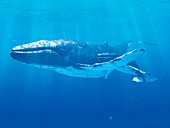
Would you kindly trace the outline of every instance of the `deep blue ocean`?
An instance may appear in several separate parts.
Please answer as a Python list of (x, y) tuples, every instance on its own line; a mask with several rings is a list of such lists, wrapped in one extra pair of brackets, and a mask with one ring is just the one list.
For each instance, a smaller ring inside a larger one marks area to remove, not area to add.
[[(170, 128), (170, 60), (170, 0), (59, 0), (0, 0), (0, 128)], [(158, 46), (143, 45), (146, 52), (144, 55), (137, 59), (137, 61), (142, 69), (151, 73), (159, 78), (159, 80), (151, 83), (135, 83), (131, 81), (132, 76), (115, 71), (110, 74), (107, 80), (103, 78), (77, 78), (65, 76), (51, 71), (30, 66), (13, 60), (9, 55), (10, 51), (14, 46), (43, 39), (47, 40), (64, 39), (68, 39), (88, 42), (94, 44), (101, 44), (108, 41), (110, 45), (114, 45), (119, 44), (127, 40), (138, 41), (146, 41), (152, 43), (158, 44)]]

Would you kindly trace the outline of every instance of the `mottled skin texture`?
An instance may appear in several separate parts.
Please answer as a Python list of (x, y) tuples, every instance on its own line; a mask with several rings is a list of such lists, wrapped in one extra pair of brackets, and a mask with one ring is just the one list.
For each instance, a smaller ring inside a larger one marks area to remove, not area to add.
[(134, 42), (128, 41), (116, 46), (110, 46), (107, 42), (100, 45), (94, 45), (87, 43), (69, 40), (65, 40), (61, 39), (62, 40), (47, 41), (49, 40), (42, 40), (35, 42), (30, 43), (21, 45), (14, 47), (10, 54), (13, 59), (20, 61), (24, 63), (30, 64), (37, 67), (49, 69), (59, 73), (64, 74), (69, 76), (94, 78), (103, 77), (107, 78), (107, 77), (113, 70), (117, 70), (122, 72), (136, 76), (135, 81), (139, 81), (139, 78), (141, 79), (140, 81), (145, 81), (146, 78), (150, 80), (150, 75), (145, 72), (140, 70), (136, 63), (134, 59), (144, 53), (144, 49), (135, 49), (130, 52), (126, 52), (131, 44), (139, 42)]

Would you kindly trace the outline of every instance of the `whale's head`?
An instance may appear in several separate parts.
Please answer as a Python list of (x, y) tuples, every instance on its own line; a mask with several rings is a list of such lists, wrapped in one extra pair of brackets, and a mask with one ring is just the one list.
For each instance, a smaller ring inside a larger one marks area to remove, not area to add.
[(10, 54), (11, 57), (16, 60), (20, 61), (24, 63), (31, 64), (37, 66), (66, 66), (70, 64), (69, 57), (70, 52), (73, 50), (76, 44), (76, 42), (67, 40), (55, 40), (53, 41), (41, 40), (39, 41), (20, 45), (13, 48), (11, 53)]

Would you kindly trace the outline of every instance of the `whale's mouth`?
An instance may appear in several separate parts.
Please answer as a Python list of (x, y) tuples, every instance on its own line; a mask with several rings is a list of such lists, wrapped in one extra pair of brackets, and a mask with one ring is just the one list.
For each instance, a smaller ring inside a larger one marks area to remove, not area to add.
[[(22, 50), (18, 49), (17, 50), (13, 48), (11, 53), (15, 54), (13, 53), (18, 54), (31, 54), (32, 53), (33, 54), (45, 52), (50, 52), (48, 53), (52, 52), (56, 52), (52, 49), (46, 48), (41, 48), (27, 49), (20, 49)], [(57, 52), (56, 53), (57, 55)]]
[(41, 54), (45, 55), (43, 54), (58, 54), (57, 51), (56, 52), (54, 48), (46, 47), (38, 47), (40, 46), (34, 47), (25, 47), (24, 45), (20, 45), (15, 47), (14, 47), (11, 52), (10, 55), (15, 59), (17, 59), (17, 57), (22, 56), (40, 56)]
[(14, 59), (25, 63), (34, 64), (44, 65), (48, 65), (47, 62), (50, 62), (53, 66), (59, 59), (60, 61), (61, 56), (56, 52), (50, 49), (45, 49), (46, 48), (42, 49), (35, 49), (17, 50), (13, 49), (10, 54), (10, 56)]
[(48, 64), (54, 65), (55, 63), (59, 63), (57, 62), (62, 59), (62, 57), (59, 53), (57, 48), (56, 50), (56, 42), (41, 40), (41, 41), (25, 44), (19, 45), (13, 48), (10, 54), (10, 55), (13, 59), (26, 63), (33, 64), (46, 65), (50, 65)]

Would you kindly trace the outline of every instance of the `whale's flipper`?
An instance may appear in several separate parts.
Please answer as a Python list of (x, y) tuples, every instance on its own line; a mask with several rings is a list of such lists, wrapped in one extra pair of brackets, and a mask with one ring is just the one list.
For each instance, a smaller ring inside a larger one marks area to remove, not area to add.
[[(87, 70), (100, 71), (105, 70), (105, 79), (107, 79), (109, 75), (113, 70), (117, 70), (121, 72), (129, 74), (135, 76), (132, 81), (137, 82), (152, 82), (156, 80), (157, 80), (157, 78), (152, 76), (148, 73), (141, 70), (139, 68), (134, 60), (138, 57), (142, 55), (145, 51), (142, 49), (136, 49), (132, 51), (126, 53), (121, 56), (107, 62), (100, 63), (96, 63), (91, 65), (87, 64), (77, 64), (78, 67), (82, 69)], [(137, 66), (135, 67), (128, 64), (130, 64)]]
[(131, 62), (137, 58), (138, 57), (142, 55), (145, 51), (144, 49), (137, 49), (133, 50), (124, 54), (121, 56), (114, 59), (114, 60), (116, 63), (117, 64), (119, 65), (117, 66), (122, 66), (127, 64)]
[(79, 64), (75, 65), (78, 66), (83, 69), (88, 70), (96, 70), (94, 71), (100, 70), (104, 70), (102, 69), (109, 70), (114, 69), (120, 66), (121, 66), (125, 65), (129, 63), (141, 55), (145, 52), (143, 49), (136, 49), (132, 51), (126, 53), (121, 56), (114, 58), (114, 59), (107, 62), (97, 63), (91, 64), (93, 65), (89, 64)]
[(145, 51), (142, 49), (136, 49), (132, 51), (126, 53), (121, 56), (107, 62), (100, 63), (96, 63), (91, 65), (87, 64), (77, 64), (78, 67), (85, 70), (96, 71), (103, 71), (107, 72), (105, 74), (105, 78), (106, 80), (108, 76), (113, 70), (125, 65), (129, 63), (138, 57), (142, 55)]
[(159, 79), (153, 76), (150, 76), (152, 75), (148, 73), (143, 71), (140, 69), (130, 65), (124, 65), (126, 66), (122, 66), (115, 69), (121, 72), (129, 74), (134, 76), (136, 77), (133, 77), (132, 81), (137, 82), (152, 82), (157, 80)]

